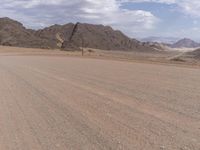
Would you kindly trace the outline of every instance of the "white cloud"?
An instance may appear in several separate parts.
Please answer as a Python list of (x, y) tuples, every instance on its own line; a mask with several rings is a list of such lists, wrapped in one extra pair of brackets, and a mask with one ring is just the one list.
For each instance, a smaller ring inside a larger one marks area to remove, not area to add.
[(134, 3), (138, 2), (136, 3), (144, 2), (148, 2), (161, 3), (171, 4), (176, 2), (176, 0), (117, 0), (122, 3), (125, 2), (136, 2)]
[(57, 23), (58, 24), (62, 24), (70, 22), (76, 22), (78, 21), (83, 22), (94, 23), (99, 24), (110, 25), (117, 29), (119, 29), (131, 35), (137, 32), (144, 32), (153, 29), (156, 24), (158, 20), (152, 13), (147, 11), (141, 10), (133, 10), (123, 9), (120, 7), (123, 1), (117, 0), (17, 0), (19, 1), (13, 0), (1, 0), (0, 11), (0, 15), (1, 17), (5, 16), (13, 18), (18, 20), (22, 22), (27, 26), (36, 28), (46, 26)]
[(179, 6), (183, 8), (185, 13), (186, 13), (194, 17), (200, 17), (200, 12), (199, 14), (200, 6), (200, 1), (198, 0), (186, 0), (181, 3), (179, 1)]
[(199, 14), (200, 6), (200, 0), (117, 0), (122, 3), (123, 2), (130, 2), (134, 3), (149, 2), (159, 3), (170, 4), (174, 4), (178, 6), (177, 9), (177, 11), (180, 11), (185, 14), (189, 15), (193, 17), (200, 17), (200, 12)]
[(159, 19), (150, 12), (142, 10), (133, 10), (123, 9), (122, 5), (127, 2), (131, 3), (150, 2), (168, 4), (173, 4), (177, 6), (176, 9), (180, 12), (187, 15), (191, 16), (192, 18), (199, 19), (200, 15), (199, 11), (200, 9), (200, 0), (1, 0), (0, 11), (0, 17), (4, 17), (6, 16), (18, 20), (26, 25), (27, 27), (40, 28), (54, 24), (64, 24), (70, 22), (83, 22), (99, 24), (110, 25), (116, 29), (122, 30), (122, 31), (131, 36), (139, 35), (140, 36), (146, 35), (149, 33), (153, 33)]

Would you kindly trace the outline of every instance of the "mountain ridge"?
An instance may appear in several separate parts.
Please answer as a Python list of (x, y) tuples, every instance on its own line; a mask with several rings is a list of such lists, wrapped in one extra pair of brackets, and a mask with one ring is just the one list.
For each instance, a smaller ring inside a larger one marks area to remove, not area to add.
[(184, 38), (171, 45), (172, 48), (195, 48), (200, 47), (200, 43), (198, 43), (188, 38)]
[(151, 46), (144, 42), (141, 42), (135, 39), (131, 39), (120, 31), (112, 29), (110, 26), (99, 25), (95, 25), (86, 23), (75, 23), (77, 24), (70, 23), (63, 25), (58, 25), (56, 24), (46, 28), (37, 30), (28, 29), (24, 27), (22, 23), (16, 21), (9, 18), (0, 18), (0, 45), (13, 46), (23, 47), (40, 48), (49, 48), (53, 49), (60, 48), (63, 50), (78, 49), (83, 46), (85, 47), (101, 49), (108, 50), (114, 50), (137, 51), (145, 51), (154, 52), (159, 48)]
[(46, 41), (37, 37), (32, 34), (36, 31), (30, 29), (26, 29), (23, 25), (23, 24), (19, 22), (6, 17), (4, 18), (0, 18), (0, 45), (11, 46), (28, 47), (39, 48), (46, 48), (41, 46), (46, 44), (47, 41)]

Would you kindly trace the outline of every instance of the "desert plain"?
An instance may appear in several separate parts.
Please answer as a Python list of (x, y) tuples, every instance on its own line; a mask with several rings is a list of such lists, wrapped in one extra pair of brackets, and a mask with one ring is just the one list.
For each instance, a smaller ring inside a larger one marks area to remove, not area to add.
[[(140, 54), (131, 56), (117, 53), (113, 54), (93, 51), (85, 53), (82, 57), (80, 52), (69, 52), (34, 49), (4, 47), (0, 47), (0, 150), (200, 150), (200, 69), (198, 64), (176, 63), (178, 62), (170, 63), (160, 57), (146, 57)], [(162, 58), (169, 58), (173, 55), (164, 54)]]

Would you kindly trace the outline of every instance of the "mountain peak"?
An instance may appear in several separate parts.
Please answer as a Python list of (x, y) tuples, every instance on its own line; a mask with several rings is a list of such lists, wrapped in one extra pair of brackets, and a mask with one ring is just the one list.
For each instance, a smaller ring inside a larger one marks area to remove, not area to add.
[(20, 23), (14, 20), (4, 17), (6, 18), (0, 18), (0, 33), (1, 31), (0, 40), (0, 45), (16, 46), (23, 47), (51, 48), (61, 48), (64, 50), (73, 49), (71, 48), (78, 49), (81, 47), (93, 48), (97, 49), (110, 50), (119, 50), (134, 51), (153, 52), (158, 50), (158, 46), (154, 47), (154, 45), (150, 45), (147, 43), (143, 43), (135, 39), (131, 39), (120, 31), (116, 30), (109, 26), (89, 24), (87, 23), (81, 23), (77, 22), (76, 24), (71, 23), (63, 25), (54, 25), (38, 30), (33, 30), (27, 29)]
[(23, 26), (23, 24), (15, 20), (11, 19), (7, 17), (2, 17), (4, 18), (0, 18), (0, 23), (3, 24), (14, 24), (18, 25)]
[(184, 38), (178, 41), (171, 46), (174, 48), (195, 48), (200, 46), (200, 44), (188, 38)]

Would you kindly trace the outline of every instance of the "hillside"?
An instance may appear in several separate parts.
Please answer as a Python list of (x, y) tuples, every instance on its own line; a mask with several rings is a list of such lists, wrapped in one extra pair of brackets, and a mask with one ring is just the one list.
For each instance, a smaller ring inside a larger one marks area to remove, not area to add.
[(12, 46), (23, 47), (43, 48), (47, 48), (47, 41), (43, 39), (38, 38), (38, 37), (33, 34), (35, 32), (32, 30), (26, 29), (22, 24), (18, 22), (8, 18), (0, 18), (0, 45)]
[(61, 47), (63, 42), (70, 37), (72, 31), (74, 26), (74, 24), (70, 23), (69, 24), (63, 25), (55, 25), (38, 30), (34, 32), (34, 35), (42, 39), (46, 39), (44, 40), (48, 41), (48, 45), (52, 48), (56, 48)]
[(68, 47), (69, 42), (70, 42), (79, 47), (83, 45), (83, 47), (87, 47), (100, 49), (111, 50), (130, 50), (135, 49), (140, 46), (139, 43), (140, 45), (139, 41), (134, 40), (136, 41), (130, 39), (119, 31), (115, 31), (110, 27), (101, 25), (97, 25), (85, 24), (77, 23), (74, 27), (73, 31), (70, 38), (65, 41), (63, 45), (64, 48)]
[(190, 52), (189, 52), (186, 54), (193, 58), (198, 59), (200, 59), (200, 49), (197, 49), (197, 50)]
[(63, 25), (54, 25), (50, 27), (36, 31), (35, 35), (40, 37), (40, 38), (48, 40), (48, 42), (54, 45), (50, 45), (53, 47), (61, 46), (61, 48), (65, 50), (72, 49), (78, 49), (81, 47), (86, 47), (98, 49), (111, 50), (126, 50), (147, 51), (154, 51), (153, 47), (145, 43), (140, 42), (135, 39), (131, 39), (122, 33), (122, 32), (114, 30), (111, 27), (107, 26), (99, 25), (95, 25), (83, 23), (78, 23), (74, 24), (70, 23), (69, 24)]
[(150, 52), (154, 52), (159, 49), (158, 45), (150, 44), (143, 42), (137, 41), (139, 40), (129, 38), (120, 31), (114, 30), (108, 26), (99, 25), (95, 25), (83, 23), (77, 23), (75, 24), (71, 23), (63, 25), (55, 25), (38, 30), (37, 31), (33, 30), (27, 29), (20, 23), (14, 20), (7, 18), (0, 18), (0, 45), (36, 48), (50, 48), (54, 49), (56, 48), (60, 48), (64, 50), (80, 49), (80, 47), (85, 47), (98, 49), (109, 50), (118, 50), (133, 51)]

